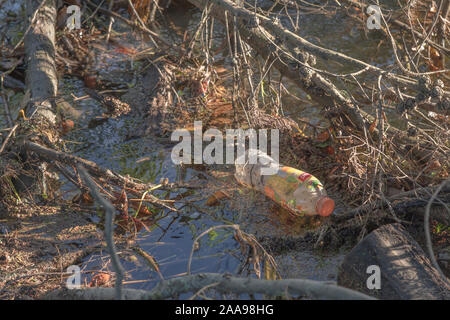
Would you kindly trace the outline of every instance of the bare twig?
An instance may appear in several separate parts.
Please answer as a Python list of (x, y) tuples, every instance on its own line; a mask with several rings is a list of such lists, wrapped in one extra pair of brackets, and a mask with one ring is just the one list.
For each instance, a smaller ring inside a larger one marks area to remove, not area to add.
[(8, 134), (8, 135), (4, 141), (3, 142), (1, 147), (0, 148), (0, 155), (4, 150), (4, 149), (6, 146), (9, 140), (17, 128), (18, 126), (18, 124), (15, 124), (13, 128), (12, 127)]
[[(112, 28), (112, 26), (114, 22), (114, 17), (110, 16), (108, 26), (106, 38), (106, 43), (110, 42), (109, 41), (110, 35)], [(111, 11), (113, 7), (114, 4), (114, 0), (110, 0), (109, 3), (108, 9)]]
[(103, 197), (101, 195), (97, 190), (97, 188), (93, 181), (85, 169), (80, 165), (78, 165), (77, 168), (83, 180), (90, 190), (93, 197), (105, 210), (105, 236), (107, 244), (108, 249), (110, 254), (113, 268), (116, 273), (115, 296), (116, 300), (122, 300), (122, 283), (124, 276), (124, 270), (121, 264), (117, 254), (114, 242), (113, 235), (113, 220), (115, 216), (116, 211), (110, 202)]
[(450, 182), (450, 179), (446, 179), (448, 180), (443, 181), (433, 194), (428, 203), (426, 207), (424, 219), (424, 229), (425, 233), (427, 250), (432, 263), (438, 271), (442, 278), (448, 283), (449, 283), (448, 279), (446, 277), (439, 266), (434, 255), (430, 233), (429, 218), (430, 220), (430, 209), (432, 204), (438, 195), (441, 190), (444, 186)]

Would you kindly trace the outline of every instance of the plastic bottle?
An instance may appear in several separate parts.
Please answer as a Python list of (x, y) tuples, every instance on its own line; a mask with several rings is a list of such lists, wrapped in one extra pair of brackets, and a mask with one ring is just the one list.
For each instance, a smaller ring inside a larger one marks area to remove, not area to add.
[[(235, 162), (236, 171), (235, 176), (238, 182), (248, 187), (258, 190), (297, 216), (309, 216), (313, 215), (328, 216), (334, 211), (334, 201), (328, 197), (320, 181), (315, 177), (310, 174), (297, 169), (278, 164), (275, 160), (266, 154), (260, 151), (251, 150), (246, 152), (244, 159), (238, 158)], [(252, 151), (257, 153), (257, 159), (256, 164), (250, 164), (248, 154)], [(269, 167), (274, 174), (266, 175)], [(266, 168), (265, 174), (262, 174), (262, 168)]]

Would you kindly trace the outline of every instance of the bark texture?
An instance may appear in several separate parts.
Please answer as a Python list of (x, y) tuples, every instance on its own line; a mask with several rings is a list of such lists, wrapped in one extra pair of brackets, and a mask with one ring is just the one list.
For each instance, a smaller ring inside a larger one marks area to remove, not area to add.
[[(421, 248), (401, 225), (397, 223), (383, 226), (374, 231), (361, 241), (346, 257), (339, 268), (338, 277), (338, 285), (353, 289), (381, 299), (405, 299), (446, 300), (450, 299), (450, 287), (447, 281), (441, 277)], [(372, 265), (378, 265), (381, 272), (381, 289), (368, 289), (366, 281), (371, 276), (367, 272), (367, 268)]]
[(34, 15), (35, 17), (34, 22), (31, 27), (25, 38), (25, 53), (27, 66), (26, 83), (28, 90), (30, 90), (30, 104), (27, 110), (27, 116), (38, 115), (45, 117), (52, 124), (56, 124), (56, 116), (55, 111), (52, 107), (52, 101), (56, 95), (57, 91), (57, 77), (55, 61), (55, 28), (57, 8), (56, 7), (56, 0), (46, 0), (46, 3), (36, 12), (42, 1), (28, 0), (26, 4), (27, 15), (29, 20), (28, 23), (32, 22)]

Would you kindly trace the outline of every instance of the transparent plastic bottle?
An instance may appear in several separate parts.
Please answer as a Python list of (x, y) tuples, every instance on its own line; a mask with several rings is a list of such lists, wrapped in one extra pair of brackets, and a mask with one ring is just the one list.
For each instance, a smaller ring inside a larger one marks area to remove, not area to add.
[[(244, 159), (240, 158), (236, 159), (235, 164), (236, 171), (235, 176), (238, 182), (248, 187), (252, 188), (261, 192), (297, 216), (309, 216), (313, 215), (328, 216), (334, 211), (334, 201), (328, 197), (320, 181), (315, 177), (310, 174), (297, 169), (279, 164), (272, 158), (266, 154), (260, 151), (251, 150), (246, 152)], [(257, 152), (257, 160), (251, 164), (248, 156), (250, 152)], [(271, 171), (273, 174), (266, 175), (267, 171)]]

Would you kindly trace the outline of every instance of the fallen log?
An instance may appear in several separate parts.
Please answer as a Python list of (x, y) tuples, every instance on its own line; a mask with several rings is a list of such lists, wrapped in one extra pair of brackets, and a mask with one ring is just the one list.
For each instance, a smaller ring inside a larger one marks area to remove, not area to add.
[(48, 194), (48, 181), (49, 176), (46, 169), (46, 164), (33, 161), (22, 148), (22, 141), (27, 139), (46, 143), (52, 145), (57, 144), (59, 140), (59, 133), (57, 129), (57, 116), (54, 102), (57, 92), (57, 77), (55, 61), (55, 28), (57, 9), (55, 0), (40, 1), (30, 0), (26, 2), (27, 21), (28, 25), (24, 35), (25, 62), (27, 66), (26, 75), (26, 88), (28, 99), (22, 112), (23, 120), (17, 121), (16, 137), (10, 139), (8, 146), (4, 146), (5, 150), (10, 149), (14, 154), (19, 155), (18, 159), (22, 166), (22, 170), (10, 180), (18, 192), (31, 191), (27, 194)]
[[(198, 273), (200, 274), (191, 275), (160, 281), (156, 287), (150, 291), (127, 289), (122, 290), (124, 299), (141, 300), (158, 300), (172, 298), (184, 293), (195, 292), (213, 284), (213, 288), (219, 292), (226, 293), (232, 292), (238, 294), (255, 294), (259, 293), (266, 294), (273, 296), (284, 296), (299, 295), (311, 297), (318, 299), (324, 299), (345, 300), (349, 299), (358, 300), (367, 300), (374, 299), (369, 296), (349, 289), (318, 281), (301, 279), (267, 280), (235, 277), (228, 274), (208, 273)], [(114, 288), (98, 288), (70, 289), (64, 288), (50, 292), (41, 298), (47, 300), (59, 299), (64, 300), (110, 300), (114, 298), (115, 291)]]
[(56, 124), (56, 113), (52, 106), (52, 102), (56, 95), (57, 91), (57, 77), (55, 61), (55, 28), (57, 8), (55, 0), (47, 0), (45, 4), (41, 6), (41, 1), (31, 0), (26, 2), (27, 14), (30, 24), (36, 11), (36, 22), (31, 24), (24, 41), (26, 62), (27, 66), (26, 79), (26, 85), (28, 90), (30, 90), (30, 104), (27, 108), (27, 115), (30, 119), (33, 116), (42, 116), (52, 124)]
[[(338, 270), (338, 285), (353, 289), (381, 299), (422, 299), (445, 300), (450, 299), (450, 286), (447, 280), (442, 278), (422, 249), (399, 223), (382, 226), (374, 231), (361, 241), (345, 258)], [(380, 276), (379, 288), (369, 289), (370, 278), (373, 271), (369, 272), (371, 266), (379, 266)]]

